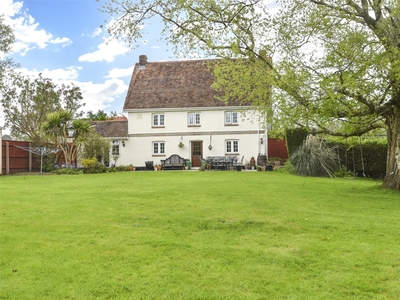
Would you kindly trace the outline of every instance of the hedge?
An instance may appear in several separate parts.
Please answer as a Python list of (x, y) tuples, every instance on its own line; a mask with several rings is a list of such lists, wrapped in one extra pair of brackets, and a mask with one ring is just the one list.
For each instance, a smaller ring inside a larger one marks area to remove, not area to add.
[(359, 177), (366, 177), (376, 179), (384, 179), (386, 172), (387, 148), (387, 142), (383, 143), (380, 141), (375, 140), (367, 141), (369, 140), (362, 142), (362, 145), (358, 144), (352, 146), (345, 143), (335, 143), (331, 146), (337, 146), (337, 152), (338, 150), (341, 165), (345, 167)]
[(287, 129), (285, 134), (286, 138), (287, 150), (289, 157), (296, 151), (298, 147), (302, 145), (304, 140), (305, 140), (309, 132), (304, 128), (295, 128), (293, 129)]
[[(387, 139), (363, 139), (361, 144), (354, 139), (350, 139), (349, 142), (343, 141), (339, 142), (328, 138), (327, 142), (331, 147), (336, 149), (341, 166), (352, 172), (355, 176), (376, 179), (384, 179), (386, 172), (387, 148)], [(299, 146), (302, 145), (309, 132), (305, 128), (286, 129), (286, 137), (287, 149), (289, 156), (296, 151)]]

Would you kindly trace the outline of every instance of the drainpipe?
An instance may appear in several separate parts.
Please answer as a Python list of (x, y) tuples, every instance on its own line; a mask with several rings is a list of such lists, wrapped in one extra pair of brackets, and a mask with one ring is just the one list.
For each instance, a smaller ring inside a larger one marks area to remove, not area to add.
[(268, 161), (269, 156), (268, 151), (268, 124), (266, 124), (265, 133), (265, 153), (267, 161)]
[(260, 122), (258, 125), (258, 136), (257, 140), (258, 146), (258, 153), (257, 155), (261, 154), (261, 147), (262, 147), (260, 143), (261, 143), (260, 138), (261, 140), (260, 131)]

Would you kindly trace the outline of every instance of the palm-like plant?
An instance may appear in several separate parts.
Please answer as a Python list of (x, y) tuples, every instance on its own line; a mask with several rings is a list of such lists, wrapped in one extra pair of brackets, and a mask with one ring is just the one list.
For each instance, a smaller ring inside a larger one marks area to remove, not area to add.
[(47, 115), (47, 119), (42, 128), (45, 133), (46, 134), (53, 139), (55, 145), (62, 150), (65, 158), (66, 165), (71, 165), (76, 160), (78, 152), (80, 151), (86, 136), (92, 131), (92, 129), (87, 121), (81, 120), (74, 120), (71, 111), (61, 110), (59, 111), (53, 112)]

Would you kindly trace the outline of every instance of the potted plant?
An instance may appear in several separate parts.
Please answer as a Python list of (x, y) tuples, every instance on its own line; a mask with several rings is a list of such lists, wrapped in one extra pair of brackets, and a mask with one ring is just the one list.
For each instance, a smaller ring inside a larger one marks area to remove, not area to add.
[(251, 169), (254, 169), (255, 167), (255, 161), (254, 157), (251, 157), (250, 162)]
[(178, 145), (179, 148), (183, 148), (184, 146), (184, 145), (181, 140), (180, 143)]

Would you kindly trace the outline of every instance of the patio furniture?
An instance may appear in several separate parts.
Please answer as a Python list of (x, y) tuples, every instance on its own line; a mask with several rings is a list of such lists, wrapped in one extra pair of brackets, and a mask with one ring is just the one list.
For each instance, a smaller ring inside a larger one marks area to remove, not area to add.
[(228, 169), (234, 168), (238, 165), (238, 161), (236, 156), (210, 156), (206, 158), (207, 165), (207, 169), (222, 170), (230, 170)]
[(164, 160), (161, 160), (162, 168), (164, 170), (184, 170), (186, 164), (185, 159), (176, 154), (173, 154), (168, 158)]
[(154, 168), (153, 161), (147, 161), (145, 162), (146, 168), (146, 170), (154, 170)]

